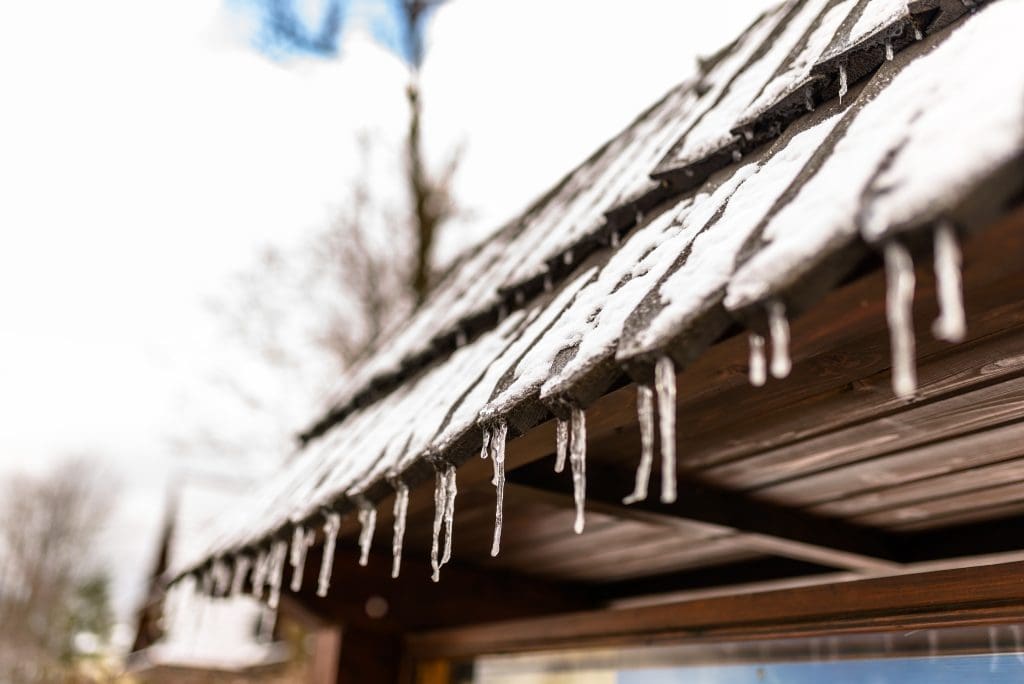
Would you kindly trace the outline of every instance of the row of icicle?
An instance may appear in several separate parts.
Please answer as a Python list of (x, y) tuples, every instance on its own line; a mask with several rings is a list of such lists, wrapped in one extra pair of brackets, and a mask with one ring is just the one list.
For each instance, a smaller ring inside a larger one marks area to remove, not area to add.
[[(633, 490), (622, 502), (629, 505), (646, 499), (654, 457), (656, 412), (661, 455), (661, 503), (671, 504), (677, 500), (676, 467), (676, 370), (671, 359), (664, 355), (655, 364), (653, 385), (638, 385), (637, 407), (641, 446)], [(296, 525), (291, 543), (278, 539), (254, 558), (238, 554), (230, 571), (225, 560), (217, 559), (200, 581), (205, 594), (241, 595), (248, 575), (253, 596), (261, 599), (266, 593), (268, 610), (277, 613), (286, 559), (292, 567), (291, 591), (301, 591), (306, 554), (315, 541), (314, 530)], [(915, 285), (914, 266), (909, 250), (893, 240), (884, 246), (886, 282), (886, 315), (891, 341), (893, 391), (898, 398), (911, 399), (917, 391), (912, 305)], [(954, 226), (944, 221), (934, 229), (934, 264), (939, 310), (932, 332), (936, 338), (951, 342), (961, 341), (967, 332), (962, 293), (961, 256)], [(776, 378), (786, 378), (791, 370), (789, 325), (784, 305), (776, 299), (766, 305), (769, 340), (757, 333), (749, 333), (749, 381), (755, 388), (765, 384), (769, 373)], [(571, 405), (567, 417), (556, 419), (555, 472), (562, 473), (568, 460), (572, 476), (575, 513), (574, 530), (578, 535), (584, 531), (586, 476), (586, 420), (583, 408)], [(454, 508), (457, 491), (455, 464), (435, 462), (434, 516), (431, 561), (433, 582), (439, 581), (441, 567), (452, 557)], [(492, 461), (496, 503), (492, 556), (500, 552), (505, 482), (505, 452), (508, 433), (507, 421), (499, 420), (484, 424), (481, 457)], [(410, 487), (397, 478), (390, 478), (396, 493), (393, 512), (392, 577), (399, 577)], [(325, 512), (323, 555), (316, 592), (321, 598), (328, 595), (341, 520), (339, 512)], [(360, 495), (354, 495), (361, 531), (359, 535), (360, 565), (367, 565), (376, 522), (375, 504)], [(766, 354), (771, 349), (770, 365)]]

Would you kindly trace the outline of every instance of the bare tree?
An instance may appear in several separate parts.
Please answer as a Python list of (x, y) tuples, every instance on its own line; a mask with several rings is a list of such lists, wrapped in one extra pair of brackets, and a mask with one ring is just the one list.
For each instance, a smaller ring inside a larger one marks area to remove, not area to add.
[(8, 481), (0, 498), (0, 681), (53, 681), (67, 667), (73, 651), (72, 640), (79, 630), (104, 630), (110, 627), (105, 577), (95, 564), (95, 543), (109, 510), (109, 500), (94, 471), (84, 459), (64, 464), (45, 476), (15, 476)]
[[(437, 278), (435, 246), (441, 229), (457, 213), (450, 189), (462, 155), (456, 149), (439, 169), (433, 169), (425, 158), (422, 125), (423, 103), (418, 77), (425, 56), (424, 26), (428, 16), (444, 0), (401, 0), (397, 5), (401, 49), (410, 71), (406, 91), (408, 118), (402, 153), (402, 177), (396, 181), (403, 186), (405, 200), (397, 206), (384, 202), (368, 183), (370, 164), (380, 151), (364, 132), (359, 134), (360, 170), (351, 186), (338, 194), (343, 204), (334, 219), (303, 248), (295, 251), (265, 250), (254, 267), (240, 275), (237, 301), (220, 302), (217, 309), (235, 331), (275, 365), (294, 366), (295, 327), (303, 329), (305, 338), (342, 368), (379, 344), (382, 333), (424, 302)], [(294, 0), (265, 0), (265, 39), (275, 45), (324, 56), (334, 55), (338, 47), (336, 39), (341, 23), (341, 6), (335, 1), (327, 2), (320, 26), (305, 27), (298, 16)]]

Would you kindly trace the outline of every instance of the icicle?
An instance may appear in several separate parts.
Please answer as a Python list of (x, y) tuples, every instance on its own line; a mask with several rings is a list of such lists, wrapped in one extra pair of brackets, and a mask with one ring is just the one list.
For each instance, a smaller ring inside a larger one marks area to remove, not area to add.
[(892, 41), (891, 37), (887, 36), (885, 40), (885, 57), (887, 61), (892, 61), (894, 58), (894, 50)]
[(937, 284), (939, 307), (939, 316), (933, 324), (933, 333), (936, 338), (951, 342), (962, 341), (966, 333), (966, 326), (962, 292), (961, 267), (961, 255), (954, 228), (949, 222), (942, 222), (936, 227), (934, 235), (934, 265)]
[(563, 472), (568, 454), (569, 432), (569, 421), (561, 418), (556, 418), (556, 460), (554, 470), (557, 474)]
[(218, 558), (214, 563), (212, 570), (214, 595), (221, 597), (226, 596), (228, 592), (232, 578), (231, 572), (228, 569), (226, 564), (222, 559)]
[(916, 22), (912, 22), (913, 24), (914, 37), (917, 42), (923, 39), (923, 35), (921, 30), (919, 26), (918, 26)]
[(214, 575), (212, 567), (207, 569), (203, 572), (201, 586), (201, 594), (205, 597), (212, 597), (213, 593)]
[(268, 600), (268, 607), (273, 610), (277, 609), (279, 604), (285, 561), (288, 554), (288, 542), (281, 540), (277, 540), (274, 544), (271, 557), (270, 570), (270, 590)]
[(258, 600), (262, 599), (269, 571), (270, 553), (267, 549), (259, 553), (252, 572), (252, 596)]
[(546, 272), (544, 275), (543, 286), (545, 292), (550, 292), (553, 288), (553, 283), (552, 278), (550, 272)]
[(639, 501), (646, 500), (648, 493), (648, 485), (653, 462), (654, 440), (654, 391), (649, 385), (638, 385), (637, 392), (637, 407), (641, 446), (640, 460), (636, 472), (634, 491), (623, 499), (623, 504), (629, 504)]
[(676, 419), (676, 384), (674, 364), (668, 356), (659, 358), (655, 368), (655, 387), (657, 398), (660, 432), (662, 468), (662, 483), (661, 502), (672, 503), (677, 500), (676, 481), (675, 425)]
[(805, 107), (808, 112), (814, 111), (815, 107), (813, 91), (810, 87), (806, 87), (804, 91), (805, 103)]
[(244, 589), (245, 581), (252, 564), (250, 557), (242, 555), (236, 555), (234, 562), (234, 569), (230, 591), (230, 597), (239, 596)]
[(360, 495), (356, 498), (358, 505), (358, 521), (361, 527), (358, 543), (360, 551), (359, 565), (364, 567), (367, 566), (376, 524), (377, 512), (373, 504)]
[(490, 447), (491, 433), (489, 428), (485, 426), (482, 429), (482, 444), (480, 454), (480, 459), (488, 459), (490, 452)]
[[(620, 237), (618, 231), (613, 230), (610, 234), (610, 246), (613, 248), (618, 248), (620, 245)], [(638, 213), (638, 217), (637, 224), (641, 223), (639, 219), (640, 215)]]
[(563, 263), (568, 266), (573, 264), (574, 259), (574, 255), (572, 250), (567, 250), (563, 255)]
[(456, 347), (462, 348), (467, 342), (467, 336), (465, 330), (461, 328), (457, 330), (456, 337)]
[(393, 510), (393, 519), (394, 517), (392, 548), (393, 557), (392, 570), (392, 578), (399, 578), (400, 571), (402, 550), (405, 531), (409, 498), (409, 487), (403, 482), (395, 480), (396, 493)]
[[(754, 134), (752, 128), (746, 128), (742, 130), (743, 135), (747, 142), (751, 142), (754, 138)], [(692, 175), (692, 171), (691, 171), (689, 175)]]
[(337, 538), (340, 528), (340, 515), (335, 512), (329, 512), (324, 527), (325, 537), (323, 555), (318, 580), (317, 596), (326, 597), (330, 586)]
[(898, 398), (911, 398), (916, 390), (915, 346), (912, 311), (915, 282), (914, 268), (912, 259), (905, 247), (894, 241), (886, 245), (884, 254), (885, 258), (887, 282), (886, 308), (891, 340), (893, 390)]
[(296, 592), (300, 591), (302, 584), (306, 557), (308, 549), (312, 544), (314, 540), (314, 535), (312, 531), (306, 531), (303, 526), (297, 525), (294, 530), (290, 554), (290, 564), (292, 567), (292, 574), (290, 586), (291, 591)]
[[(634, 221), (636, 226), (640, 226), (643, 222), (645, 217), (643, 211), (638, 209), (635, 214), (635, 217)], [(613, 231), (613, 233), (617, 233), (617, 231)]]
[(456, 469), (454, 465), (449, 464), (445, 472), (445, 500), (444, 515), (445, 543), (444, 550), (441, 561), (442, 565), (447, 564), (451, 560), (453, 540), (454, 506), (457, 493), (456, 474)]
[(773, 377), (780, 379), (787, 377), (791, 370), (792, 365), (789, 353), (790, 335), (789, 326), (785, 311), (785, 305), (776, 299), (767, 304), (768, 319), (772, 345), (772, 355), (770, 367), (770, 371)]
[(432, 573), (431, 578), (433, 582), (439, 582), (440, 564), (439, 560), (440, 538), (446, 504), (445, 498), (446, 492), (445, 476), (441, 470), (435, 470), (434, 504), (435, 508), (432, 531), (431, 558)]
[(840, 64), (838, 68), (839, 70), (839, 102), (842, 103), (842, 99), (848, 92), (848, 78), (847, 69), (845, 64)]
[(569, 459), (572, 470), (574, 497), (576, 512), (574, 524), (574, 531), (578, 534), (583, 533), (585, 522), (586, 456), (586, 433), (585, 414), (583, 409), (574, 406), (571, 410), (570, 421)]
[(927, 634), (929, 646), (929, 657), (933, 659), (938, 655), (939, 647), (939, 636), (937, 630), (928, 630)]
[(742, 159), (742, 153), (737, 149), (732, 151), (732, 158), (733, 162), (740, 162)]
[(1018, 662), (1024, 663), (1024, 644), (1022, 644), (1021, 627), (1018, 625), (1010, 625), (1009, 628), (1014, 640), (1014, 649)]
[(506, 421), (501, 421), (495, 425), (491, 440), (491, 458), (493, 466), (493, 483), (496, 489), (496, 506), (494, 532), (491, 551), (491, 556), (496, 557), (500, 550), (500, 546), (503, 518), (503, 506), (505, 482), (505, 453), (508, 427)]
[(750, 355), (749, 360), (749, 380), (752, 386), (759, 387), (763, 386), (766, 382), (767, 370), (765, 347), (765, 340), (762, 335), (752, 332), (749, 336)]
[(990, 653), (989, 671), (994, 672), (998, 670), (999, 656), (998, 633), (996, 626), (988, 626), (988, 634)]

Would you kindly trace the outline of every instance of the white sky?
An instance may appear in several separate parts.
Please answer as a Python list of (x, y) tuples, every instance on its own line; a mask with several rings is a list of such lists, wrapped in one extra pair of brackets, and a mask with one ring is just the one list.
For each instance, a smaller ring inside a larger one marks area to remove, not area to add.
[[(221, 0), (56, 0), (0, 3), (0, 422), (0, 476), (21, 469), (42, 469), (70, 454), (88, 453), (111, 475), (121, 499), (104, 550), (117, 581), (118, 608), (125, 617), (138, 597), (171, 474), (186, 466), (175, 454), (173, 438), (200, 425), (230, 425), (245, 418), (210, 392), (209, 374), (247, 373), (206, 308), (263, 244), (291, 244), (324, 225), (353, 167), (355, 131), (370, 128), (387, 138), (402, 134), (404, 65), (357, 30), (350, 30), (341, 59), (274, 63), (255, 53)], [(467, 146), (455, 192), (474, 217), (445, 239), (447, 252), (487, 235), (693, 70), (693, 56), (712, 52), (742, 30), (765, 3), (754, 0), (452, 0), (433, 21), (423, 79), (428, 144), (436, 157), (461, 142)]]

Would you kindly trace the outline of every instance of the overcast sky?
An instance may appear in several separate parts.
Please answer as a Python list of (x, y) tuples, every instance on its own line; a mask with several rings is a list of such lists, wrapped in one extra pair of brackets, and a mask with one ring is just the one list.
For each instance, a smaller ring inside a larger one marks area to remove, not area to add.
[[(252, 25), (225, 0), (39, 0), (0, 3), (0, 416), (0, 478), (20, 469), (41, 470), (69, 455), (85, 453), (109, 474), (120, 503), (103, 549), (116, 578), (119, 611), (126, 616), (139, 595), (169, 479), (194, 466), (175, 456), (174, 438), (199, 423), (229, 425), (241, 418), (209, 392), (209, 373), (244, 373), (207, 306), (265, 244), (293, 244), (327, 221), (353, 171), (354, 134), (367, 128), (396, 141), (403, 128), (405, 64), (358, 21), (348, 23), (339, 57), (270, 60), (252, 47)], [(714, 51), (746, 26), (763, 3), (756, 0), (451, 0), (428, 25), (429, 50), (423, 73), (427, 145), (436, 159), (459, 143), (466, 149), (455, 193), (473, 218), (445, 237), (446, 254), (487, 235), (694, 69), (694, 56)]]

